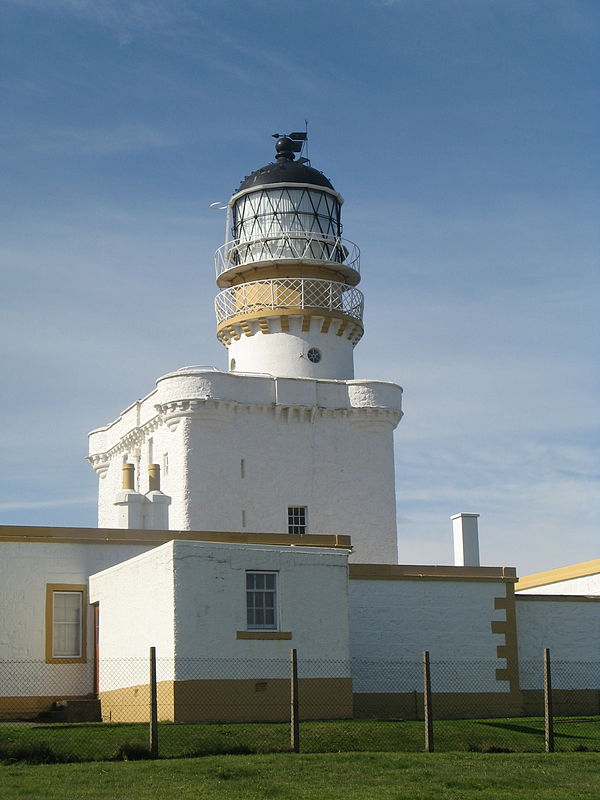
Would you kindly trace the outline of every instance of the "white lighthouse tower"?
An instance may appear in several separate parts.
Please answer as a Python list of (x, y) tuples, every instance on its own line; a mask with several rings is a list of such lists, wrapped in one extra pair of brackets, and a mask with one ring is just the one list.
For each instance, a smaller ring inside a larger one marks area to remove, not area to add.
[(294, 160), (295, 141), (283, 136), (276, 142), (276, 161), (254, 172), (243, 181), (228, 205), (232, 239), (217, 251), (217, 284), (223, 289), (216, 298), (218, 337), (229, 349), (231, 371), (265, 372), (284, 377), (330, 378), (348, 380), (353, 378), (353, 348), (362, 335), (363, 295), (356, 287), (360, 280), (358, 247), (342, 238), (341, 209), (343, 199), (324, 175), (306, 164)]
[(226, 243), (216, 252), (218, 294), (216, 298), (217, 336), (228, 349), (228, 371), (207, 367), (186, 367), (158, 378), (156, 390), (126, 409), (114, 423), (90, 433), (90, 462), (99, 475), (99, 527), (166, 527), (183, 530), (270, 533), (351, 534), (354, 561), (396, 564), (397, 560), (393, 432), (401, 417), (401, 388), (390, 382), (354, 379), (353, 350), (363, 333), (358, 247), (341, 237), (341, 196), (323, 174), (295, 155), (300, 149), (299, 134), (277, 139), (275, 161), (247, 176), (228, 203)]

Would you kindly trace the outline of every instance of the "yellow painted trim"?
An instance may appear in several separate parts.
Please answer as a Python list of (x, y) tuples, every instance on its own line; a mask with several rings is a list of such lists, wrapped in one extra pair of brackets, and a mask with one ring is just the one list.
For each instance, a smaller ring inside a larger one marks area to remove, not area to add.
[(311, 320), (311, 315), (309, 314), (305, 314), (302, 320), (302, 324), (301, 328), (302, 332), (307, 332), (310, 330)]
[(491, 630), (493, 634), (504, 634), (504, 643), (497, 646), (497, 657), (506, 660), (506, 667), (496, 669), (496, 680), (501, 681), (508, 681), (510, 693), (519, 692), (519, 669), (517, 629), (514, 582), (505, 583), (505, 597), (494, 597), (494, 609), (499, 610), (504, 609), (506, 619), (502, 621), (491, 621)]
[(351, 536), (345, 535), (269, 533), (234, 532), (165, 531), (130, 529), (86, 528), (59, 528), (49, 527), (0, 525), (0, 541), (49, 544), (55, 543), (147, 545), (156, 546), (175, 540), (235, 543), (240, 544), (260, 544), (335, 548), (351, 550)]
[(358, 326), (362, 337), (363, 329), (362, 324), (356, 318), (338, 311), (331, 310), (315, 307), (302, 308), (299, 306), (290, 306), (285, 308), (272, 309), (258, 308), (254, 309), (250, 312), (233, 316), (226, 319), (217, 326), (217, 338), (221, 335), (224, 330), (236, 339), (240, 338), (234, 326), (239, 324), (243, 321), (250, 319), (256, 319), (273, 317), (277, 317), (281, 318), (287, 316), (303, 317), (307, 315), (318, 318), (324, 318), (339, 319), (345, 324), (343, 329), (341, 335), (349, 323)]
[(537, 595), (531, 594), (519, 594), (515, 596), (517, 601), (533, 601), (537, 602), (542, 601), (549, 602), (585, 602), (600, 603), (600, 596), (584, 595), (571, 595), (541, 594)]
[(251, 336), (253, 332), (252, 331), (247, 321), (242, 321), (240, 325), (243, 331), (246, 336)]
[(592, 559), (594, 560), (569, 565), (555, 569), (531, 574), (520, 578), (515, 589), (518, 591), (525, 589), (533, 588), (576, 578), (585, 577), (600, 573), (600, 559)]
[(236, 631), (236, 639), (241, 640), (292, 640), (292, 632), (263, 631)]
[[(270, 329), (269, 320), (264, 317), (260, 317), (258, 320), (260, 331), (265, 334), (269, 333)], [(242, 326), (246, 323), (242, 322), (240, 323)], [(248, 334), (252, 336), (252, 333)]]
[(325, 333), (324, 334), (328, 332), (331, 324), (332, 318), (330, 317), (326, 317), (323, 321), (321, 328), (321, 333)]
[(344, 319), (338, 327), (338, 331), (337, 329), (336, 334), (338, 336), (342, 336), (347, 327), (348, 323), (347, 319)]
[(349, 565), (349, 579), (381, 580), (429, 579), (467, 581), (491, 581), (516, 582), (516, 568), (504, 567), (465, 567), (447, 566), (360, 564), (355, 563)]
[(281, 332), (288, 332), (289, 330), (289, 317), (286, 315), (280, 315), (280, 326)]
[[(46, 584), (45, 627), (45, 662), (51, 664), (79, 664), (87, 662), (87, 586), (76, 584)], [(63, 658), (53, 656), (53, 592), (73, 592), (81, 594), (81, 657), (70, 657)]]

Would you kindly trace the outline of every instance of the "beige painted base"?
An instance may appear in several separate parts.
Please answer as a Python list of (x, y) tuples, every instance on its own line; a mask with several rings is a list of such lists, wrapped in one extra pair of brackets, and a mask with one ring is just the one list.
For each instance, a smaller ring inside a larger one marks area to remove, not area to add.
[(40, 713), (51, 711), (54, 703), (60, 700), (81, 700), (88, 699), (90, 696), (72, 696), (59, 695), (55, 696), (0, 697), (0, 719), (5, 720), (12, 720), (35, 719)]
[[(552, 693), (553, 713), (555, 717), (561, 716), (600, 715), (600, 690), (558, 690), (554, 689)], [(523, 699), (523, 715), (528, 716), (543, 716), (544, 712), (543, 692), (539, 690), (525, 690), (521, 692)]]
[[(158, 682), (158, 715), (160, 721), (192, 722), (288, 721), (290, 713), (290, 684), (288, 679), (269, 679), (265, 680), (199, 680)], [(351, 718), (353, 710), (351, 678), (316, 678), (299, 680), (300, 719), (324, 719)], [(149, 693), (146, 685), (100, 693), (103, 721), (122, 722), (149, 721)]]
[[(507, 717), (519, 715), (521, 708), (521, 699), (518, 693), (499, 693), (437, 693), (432, 696), (432, 703), (434, 719), (472, 719), (480, 717)], [(423, 720), (423, 694), (418, 692), (407, 693), (364, 693), (354, 695), (354, 718), (360, 718)]]
[[(149, 686), (145, 684), (99, 693), (101, 704), (102, 722), (148, 722), (150, 713), (150, 701)], [(174, 717), (173, 681), (162, 681), (157, 684), (158, 721), (176, 721)]]
[[(437, 693), (432, 696), (433, 719), (465, 719), (531, 716), (544, 716), (543, 693), (540, 689), (523, 691), (500, 693)], [(367, 693), (354, 695), (354, 717), (366, 719), (392, 719), (423, 720), (423, 694), (416, 692), (409, 693)], [(553, 690), (554, 716), (600, 715), (600, 690)]]

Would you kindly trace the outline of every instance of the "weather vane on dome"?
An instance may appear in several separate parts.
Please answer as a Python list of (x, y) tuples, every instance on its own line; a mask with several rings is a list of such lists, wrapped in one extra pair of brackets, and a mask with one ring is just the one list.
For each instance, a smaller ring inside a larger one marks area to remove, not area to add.
[[(275, 146), (277, 160), (283, 160), (294, 161), (294, 153), (301, 153), (304, 147), (307, 146), (308, 138), (308, 131), (306, 130), (303, 132), (294, 132), (287, 134), (273, 133), (272, 137), (278, 139)], [(309, 158), (299, 158), (298, 163), (307, 163)]]

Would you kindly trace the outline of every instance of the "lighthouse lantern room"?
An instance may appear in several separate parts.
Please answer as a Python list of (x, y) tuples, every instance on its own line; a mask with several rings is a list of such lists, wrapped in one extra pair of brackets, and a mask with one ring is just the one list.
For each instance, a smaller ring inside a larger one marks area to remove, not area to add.
[(363, 295), (356, 287), (360, 280), (360, 254), (357, 245), (342, 238), (341, 207), (344, 200), (323, 174), (309, 165), (306, 158), (294, 158), (307, 134), (292, 134), (276, 140), (276, 160), (246, 177), (228, 204), (227, 235), (233, 237), (216, 251), (217, 284), (222, 290), (216, 297), (217, 337), (229, 349), (229, 371), (268, 373), (285, 377), (353, 379), (353, 348), (362, 336)]

